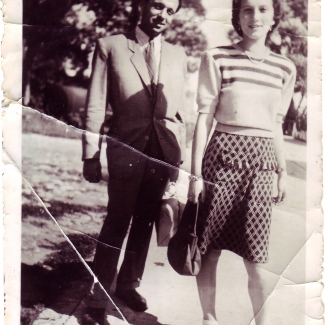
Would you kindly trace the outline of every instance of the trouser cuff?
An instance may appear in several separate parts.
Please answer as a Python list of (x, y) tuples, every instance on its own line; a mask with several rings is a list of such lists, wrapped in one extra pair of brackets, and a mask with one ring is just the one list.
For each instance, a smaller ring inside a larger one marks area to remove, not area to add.
[(96, 308), (106, 308), (109, 300), (109, 298), (105, 291), (102, 289), (98, 282), (95, 283), (94, 282), (90, 290), (87, 294), (84, 300), (85, 303), (87, 307)]
[(140, 285), (140, 280), (135, 281), (131, 282), (117, 283), (116, 287), (116, 291), (121, 291), (132, 290), (138, 288)]

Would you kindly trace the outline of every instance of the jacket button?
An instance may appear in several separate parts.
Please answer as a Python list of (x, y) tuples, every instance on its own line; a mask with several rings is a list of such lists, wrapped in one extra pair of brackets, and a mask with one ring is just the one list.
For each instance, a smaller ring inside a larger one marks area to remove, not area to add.
[(145, 136), (144, 138), (145, 140), (149, 140), (149, 136)]

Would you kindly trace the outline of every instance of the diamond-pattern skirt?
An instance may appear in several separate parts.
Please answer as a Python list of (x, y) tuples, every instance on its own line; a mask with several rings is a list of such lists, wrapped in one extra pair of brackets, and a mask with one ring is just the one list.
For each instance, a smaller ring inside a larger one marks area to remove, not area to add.
[(198, 223), (199, 247), (203, 255), (209, 247), (217, 249), (226, 249), (234, 252), (249, 261), (265, 264), (268, 260), (268, 251), (272, 206), (273, 171), (276, 167), (276, 161), (274, 152), (273, 139), (229, 134), (216, 131), (210, 141), (203, 160), (202, 175), (205, 181), (206, 193), (205, 203), (201, 205)]

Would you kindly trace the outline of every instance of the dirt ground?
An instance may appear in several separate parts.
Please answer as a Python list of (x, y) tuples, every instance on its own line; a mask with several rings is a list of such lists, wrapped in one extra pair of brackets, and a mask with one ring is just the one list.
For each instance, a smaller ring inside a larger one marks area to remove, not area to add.
[[(36, 321), (40, 313), (50, 307), (61, 315), (70, 315), (74, 313), (72, 305), (79, 305), (86, 293), (87, 286), (91, 277), (77, 255), (62, 234), (59, 227), (63, 230), (86, 262), (91, 267), (97, 238), (105, 217), (108, 197), (107, 192), (107, 176), (106, 159), (102, 159), (103, 180), (98, 184), (91, 184), (84, 180), (82, 176), (81, 145), (80, 139), (55, 137), (32, 133), (24, 133), (22, 138), (23, 158), (22, 221), (22, 286), (21, 290), (22, 320), (23, 325), (32, 324)], [(167, 263), (166, 248), (164, 248), (162, 261), (158, 258), (153, 263), (156, 267), (160, 267)], [(118, 314), (112, 306), (111, 314), (118, 318)], [(56, 317), (52, 324), (57, 324), (61, 321)], [(148, 324), (156, 324), (149, 316)]]
[[(33, 133), (24, 133), (22, 138), (23, 160), (22, 221), (22, 254), (21, 325), (58, 324), (79, 324), (82, 316), (82, 301), (85, 295), (90, 278), (89, 273), (60, 231), (58, 224), (91, 268), (97, 237), (106, 214), (107, 196), (107, 170), (103, 158), (103, 180), (98, 184), (90, 184), (82, 178), (81, 141), (65, 136), (63, 128), (60, 137), (47, 136)], [(286, 139), (286, 150), (289, 173), (289, 190), (291, 194), (286, 205), (275, 210), (273, 230), (275, 240), (270, 250), (272, 269), (277, 271), (283, 281), (290, 279), (290, 284), (301, 283), (304, 272), (295, 258), (305, 241), (306, 145), (296, 140)], [(166, 255), (166, 250), (152, 245), (149, 253), (144, 282), (141, 288), (150, 299), (151, 305), (147, 313), (140, 317), (122, 306), (122, 310), (135, 325), (153, 325), (170, 324), (172, 319), (174, 324), (189, 325), (200, 324), (201, 315), (194, 277), (180, 277), (169, 267)], [(237, 258), (226, 253), (221, 260), (221, 266), (219, 274), (220, 288), (219, 307), (223, 303), (229, 305), (236, 301), (236, 308), (246, 309), (247, 293), (244, 282), (245, 278), (236, 277), (235, 271), (242, 272), (241, 267), (230, 267), (239, 263)], [(291, 302), (288, 308), (286, 296), (282, 294), (275, 301), (275, 309), (284, 309), (293, 314), (297, 314), (298, 303)], [(249, 314), (241, 316), (220, 307), (219, 312), (227, 321), (222, 324), (240, 324), (232, 320), (249, 319)], [(113, 319), (110, 324), (123, 324), (116, 309), (111, 305), (108, 313)], [(242, 288), (237, 297), (228, 294), (229, 290), (236, 290)], [(180, 191), (186, 196), (186, 186), (184, 182)], [(294, 245), (286, 245), (288, 238), (293, 238)], [(278, 318), (276, 324), (290, 324)], [(183, 166), (185, 170), (189, 168), (188, 163)], [(166, 302), (163, 306), (158, 300)], [(280, 259), (278, 251), (282, 250)], [(173, 303), (167, 303), (171, 298)], [(287, 291), (291, 288), (286, 285)]]
[[(22, 139), (23, 157), (23, 173), (24, 177), (22, 195), (22, 253), (21, 257), (22, 265), (22, 299), (23, 314), (33, 314), (34, 309), (36, 314), (44, 307), (53, 303), (64, 287), (71, 285), (71, 281), (78, 279), (78, 273), (81, 278), (89, 276), (78, 257), (65, 239), (57, 226), (47, 213), (42, 205), (44, 204), (87, 262), (92, 259), (97, 237), (106, 214), (107, 196), (107, 186), (105, 182), (98, 184), (90, 184), (82, 178), (81, 143), (77, 140), (42, 136), (35, 134), (24, 134)], [(23, 324), (28, 324), (32, 319), (27, 318)], [(40, 200), (37, 199), (34, 191), (39, 195)]]

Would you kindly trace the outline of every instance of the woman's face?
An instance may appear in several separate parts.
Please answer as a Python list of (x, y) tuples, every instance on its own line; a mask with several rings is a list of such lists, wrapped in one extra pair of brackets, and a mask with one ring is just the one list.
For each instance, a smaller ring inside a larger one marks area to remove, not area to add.
[(239, 17), (239, 25), (240, 25), (244, 35), (245, 36), (251, 39), (256, 39), (265, 38), (270, 28), (274, 23), (274, 15), (273, 0), (242, 0), (241, 5)]

